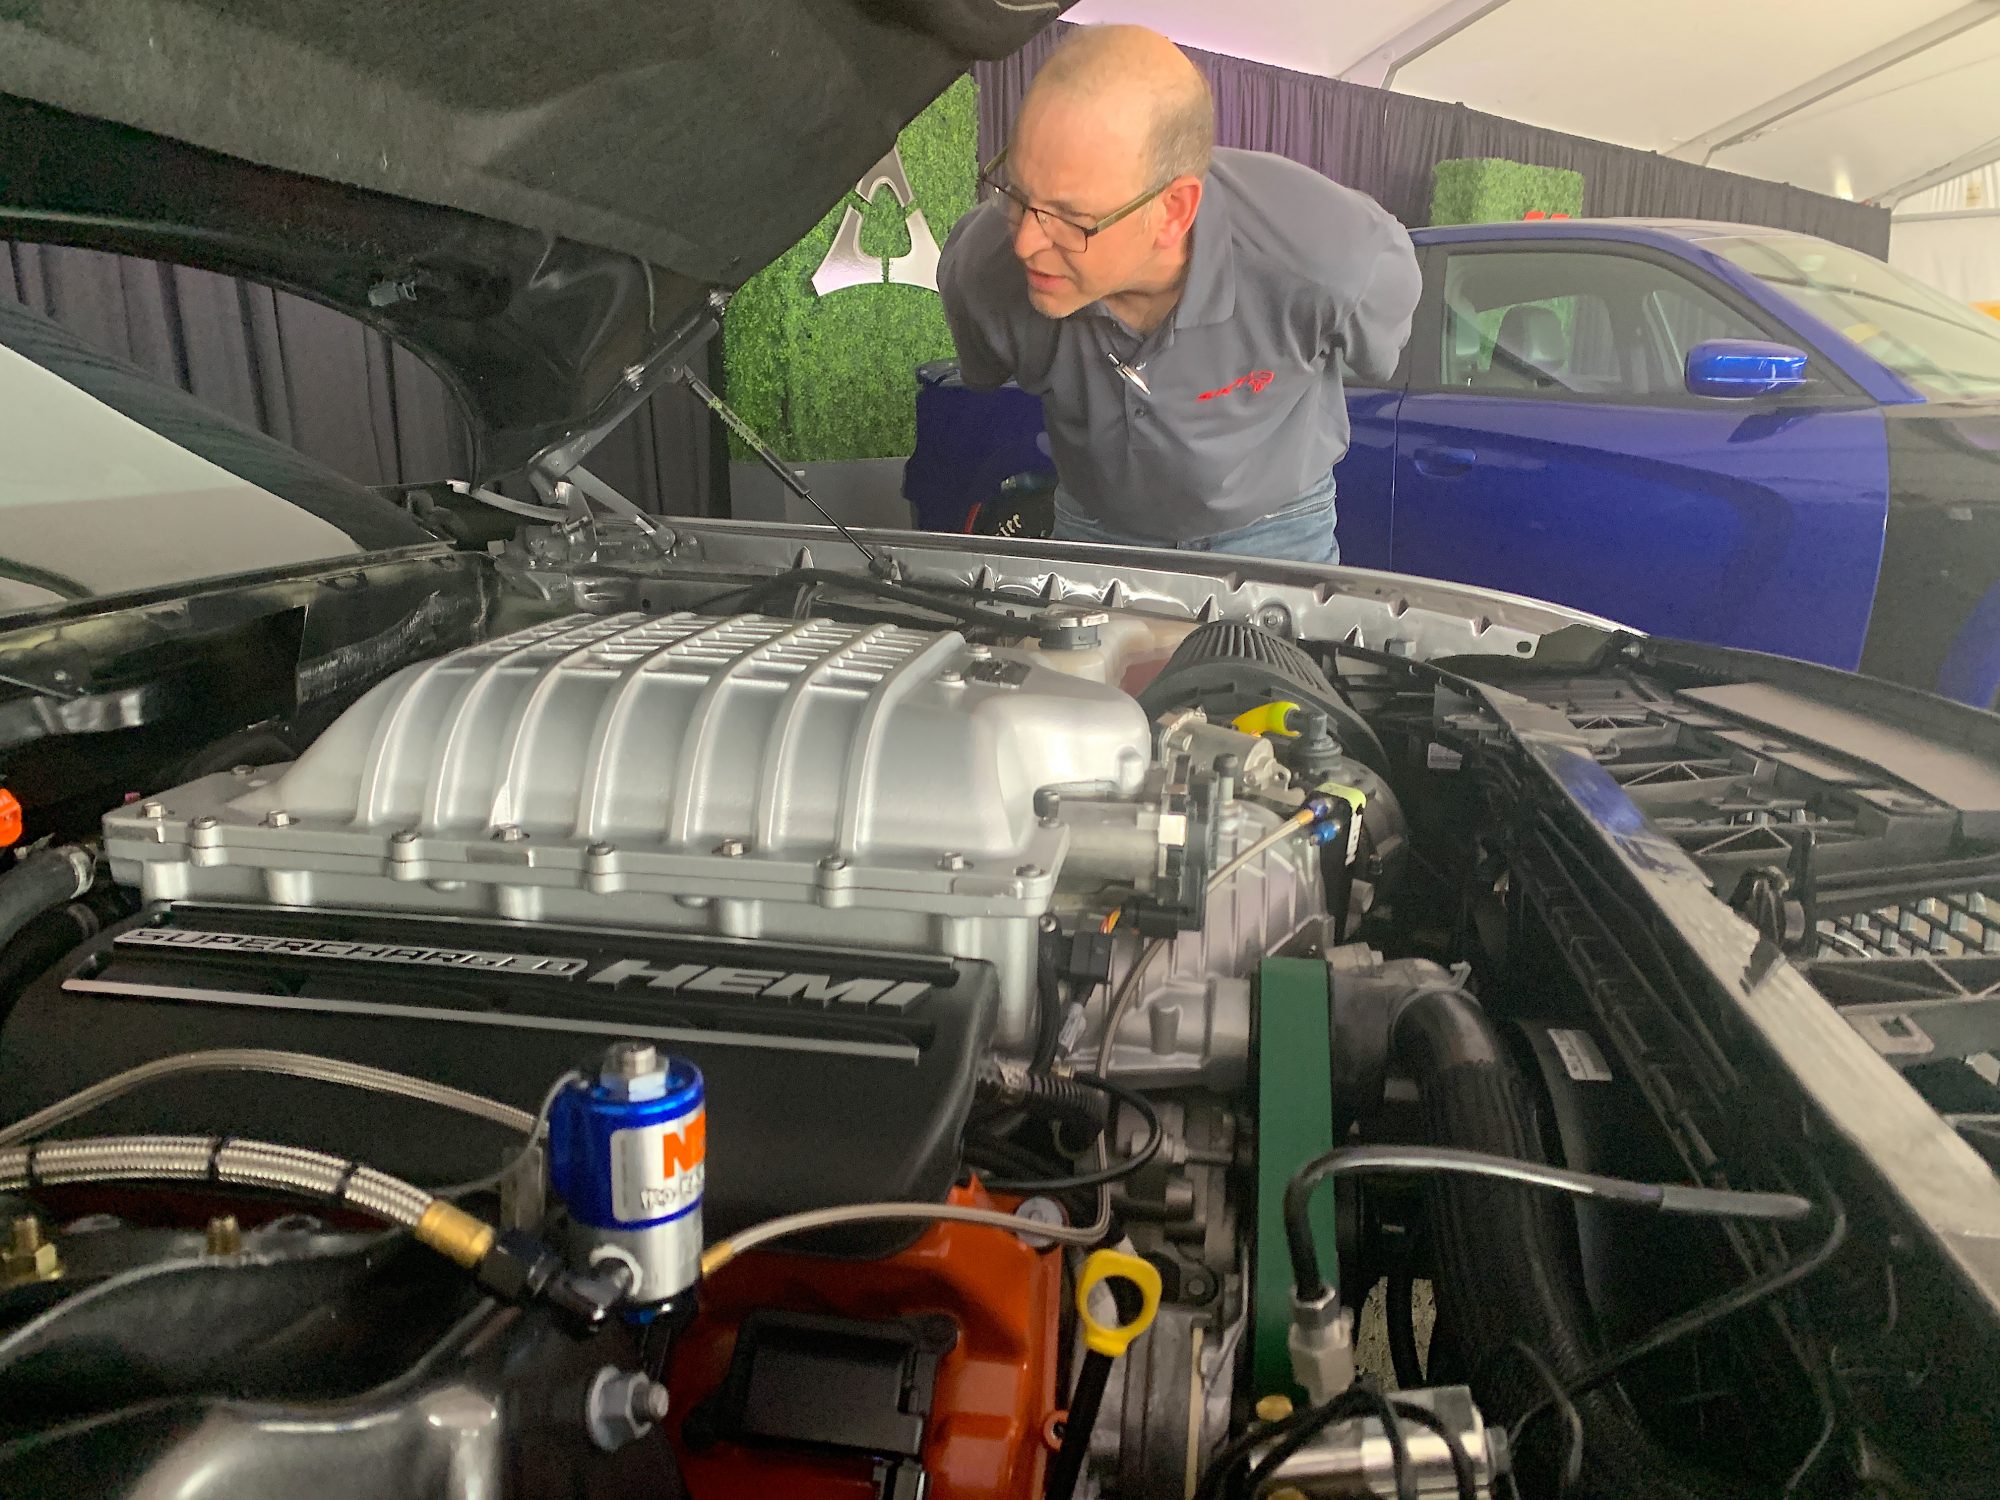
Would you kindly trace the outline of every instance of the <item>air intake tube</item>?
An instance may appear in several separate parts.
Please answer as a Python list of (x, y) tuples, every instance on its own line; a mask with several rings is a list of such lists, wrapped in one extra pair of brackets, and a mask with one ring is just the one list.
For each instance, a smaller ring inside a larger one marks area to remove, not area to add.
[[(1583, 1296), (1569, 1211), (1560, 1199), (1518, 1186), (1470, 1178), (1440, 1178), (1427, 1190), (1439, 1326), (1448, 1333), (1485, 1411), (1509, 1423), (1539, 1401), (1544, 1391), (1518, 1359), (1494, 1359), (1515, 1337), (1524, 1337), (1563, 1380), (1574, 1378), (1601, 1352)], [(1414, 990), (1395, 1013), (1389, 1037), (1393, 1070), (1416, 1083), (1429, 1142), (1539, 1162), (1549, 1161), (1536, 1121), (1534, 1097), (1491, 1021), (1475, 999), (1454, 985), (1440, 984)], [(1621, 1388), (1610, 1384), (1577, 1398), (1585, 1436), (1581, 1493), (1633, 1500), (1718, 1500), (1750, 1493), (1745, 1485), (1708, 1471), (1667, 1451), (1645, 1430)]]

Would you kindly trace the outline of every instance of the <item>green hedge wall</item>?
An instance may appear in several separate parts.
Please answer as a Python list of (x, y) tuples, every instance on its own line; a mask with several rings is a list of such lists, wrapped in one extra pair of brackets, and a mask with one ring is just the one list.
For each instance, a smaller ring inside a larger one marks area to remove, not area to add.
[[(1435, 165), (1431, 225), (1521, 221), (1531, 212), (1574, 217), (1582, 214), (1584, 178), (1572, 170), (1539, 167), (1497, 158), (1445, 160)], [(1474, 315), (1482, 343), (1475, 362), (1480, 369), (1488, 368), (1505, 308)], [(1543, 304), (1557, 313), (1567, 337), (1574, 324), (1575, 298), (1560, 298)]]
[(1571, 170), (1533, 166), (1496, 158), (1446, 160), (1435, 164), (1430, 224), (1443, 225), (1519, 221), (1532, 211), (1580, 217), (1583, 210), (1584, 180), (1581, 174)]
[[(937, 294), (925, 289), (897, 284), (849, 288), (820, 299), (810, 281), (829, 248), (848, 204), (859, 202), (851, 192), (796, 246), (745, 285), (733, 300), (725, 320), (724, 351), (728, 400), (782, 455), (795, 462), (904, 457), (915, 446), (915, 366), (955, 354)], [(915, 202), (940, 245), (975, 200), (977, 120), (975, 84), (962, 77), (902, 132), (898, 147)], [(867, 253), (888, 257), (908, 251), (908, 227), (894, 194), (885, 186), (865, 208), (861, 245)]]

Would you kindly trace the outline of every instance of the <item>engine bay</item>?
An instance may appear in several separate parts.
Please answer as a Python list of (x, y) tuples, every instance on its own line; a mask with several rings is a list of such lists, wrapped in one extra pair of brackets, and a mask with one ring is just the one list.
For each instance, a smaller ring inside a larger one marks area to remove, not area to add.
[(119, 798), (78, 797), (13, 872), (51, 881), (0, 953), (0, 1494), (532, 1496), (1668, 1496), (1985, 1494), (2000, 1291), (1988, 1213), (1999, 1116), (2000, 802), (1978, 753), (1895, 766), (1860, 717), (1602, 632), (1574, 651), (1491, 619), (1480, 655), (1395, 636), (1316, 628), (1328, 592), (1277, 588), (1235, 611), (1018, 582), (1004, 554), (958, 589), (794, 565), (750, 575), (608, 554), (552, 532), (504, 555), (476, 639), (376, 663), (320, 706), (160, 755)]

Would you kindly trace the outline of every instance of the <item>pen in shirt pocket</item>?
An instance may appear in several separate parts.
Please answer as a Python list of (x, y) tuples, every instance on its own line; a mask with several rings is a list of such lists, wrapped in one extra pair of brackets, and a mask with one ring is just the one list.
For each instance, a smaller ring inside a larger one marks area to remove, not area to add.
[(1120, 375), (1144, 395), (1151, 396), (1150, 386), (1142, 374), (1143, 364), (1139, 366), (1129, 365), (1114, 352), (1106, 354)]

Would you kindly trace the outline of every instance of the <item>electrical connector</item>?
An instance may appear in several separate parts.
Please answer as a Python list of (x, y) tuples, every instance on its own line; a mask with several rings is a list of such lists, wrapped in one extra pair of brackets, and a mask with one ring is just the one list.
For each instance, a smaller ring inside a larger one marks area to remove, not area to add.
[(523, 1304), (541, 1299), (591, 1329), (601, 1324), (624, 1295), (625, 1279), (615, 1274), (598, 1277), (579, 1276), (569, 1271), (558, 1254), (535, 1237), (521, 1230), (500, 1231), (475, 1269), (479, 1284), (507, 1302)]
[(1058, 1034), (1057, 1055), (1066, 1058), (1073, 1053), (1084, 1035), (1088, 1022), (1086, 1006), (1079, 1000), (1071, 1000), (1066, 1006)]
[(1072, 936), (1066, 963), (1067, 976), (1081, 985), (1093, 987), (1109, 982), (1113, 956), (1113, 938), (1111, 933), (1091, 929), (1086, 926), (1078, 929)]
[(1304, 799), (1303, 805), (1314, 813), (1316, 819), (1308, 835), (1316, 845), (1330, 844), (1345, 830), (1348, 844), (1344, 852), (1346, 862), (1352, 863), (1358, 853), (1363, 813), (1367, 803), (1367, 794), (1359, 788), (1329, 781), (1323, 782)]

